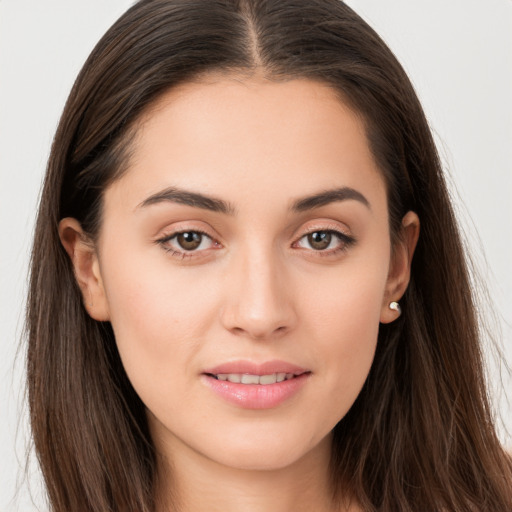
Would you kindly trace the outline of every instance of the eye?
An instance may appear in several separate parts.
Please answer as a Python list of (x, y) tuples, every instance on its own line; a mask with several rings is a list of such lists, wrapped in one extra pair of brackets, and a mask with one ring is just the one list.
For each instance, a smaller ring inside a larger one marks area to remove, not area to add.
[(333, 230), (318, 230), (309, 233), (301, 237), (295, 244), (296, 247), (307, 249), (311, 249), (316, 252), (324, 252), (329, 254), (333, 254), (348, 247), (356, 241), (353, 238), (341, 232)]
[(183, 258), (192, 256), (192, 253), (198, 252), (220, 246), (218, 243), (213, 240), (210, 236), (203, 232), (195, 230), (190, 230), (188, 231), (182, 231), (174, 233), (158, 240), (157, 241), (163, 248), (174, 256)]
[(203, 242), (203, 238), (206, 238), (204, 234), (198, 232), (194, 232), (185, 232), (176, 234), (174, 238), (179, 247), (187, 251), (191, 251), (195, 250), (199, 248)]

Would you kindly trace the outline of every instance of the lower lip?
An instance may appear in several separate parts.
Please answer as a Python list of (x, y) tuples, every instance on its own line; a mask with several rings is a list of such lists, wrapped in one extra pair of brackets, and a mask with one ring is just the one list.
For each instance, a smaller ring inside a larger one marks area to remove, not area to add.
[(268, 409), (276, 407), (288, 400), (297, 393), (307, 381), (311, 373), (305, 373), (290, 379), (277, 383), (264, 385), (258, 384), (242, 384), (219, 380), (206, 374), (202, 375), (203, 381), (216, 393), (229, 402), (242, 408), (251, 409)]

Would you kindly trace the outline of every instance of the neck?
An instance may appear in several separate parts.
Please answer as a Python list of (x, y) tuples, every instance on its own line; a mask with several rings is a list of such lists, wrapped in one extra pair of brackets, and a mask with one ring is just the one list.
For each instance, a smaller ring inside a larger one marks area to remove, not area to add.
[(207, 510), (213, 512), (287, 512), (291, 510), (298, 512), (315, 510), (315, 512), (357, 512), (357, 508), (336, 506), (332, 501), (329, 480), (329, 465), (331, 438), (328, 437), (312, 451), (290, 466), (267, 470), (252, 470), (228, 467), (206, 458), (189, 448), (174, 451), (172, 464), (161, 462), (160, 479), (157, 494), (160, 498), (158, 512), (166, 512), (172, 509), (181, 512), (203, 512)]

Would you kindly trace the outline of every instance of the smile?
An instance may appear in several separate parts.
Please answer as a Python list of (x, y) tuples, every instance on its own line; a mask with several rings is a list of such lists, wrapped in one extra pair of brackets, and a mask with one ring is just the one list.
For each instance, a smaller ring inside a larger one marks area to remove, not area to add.
[(260, 364), (243, 360), (226, 363), (203, 371), (201, 376), (202, 382), (222, 400), (241, 408), (248, 409), (271, 409), (279, 406), (298, 394), (310, 379), (312, 371), (283, 361), (268, 361)]
[(220, 381), (227, 381), (233, 383), (268, 385), (278, 383), (295, 378), (295, 373), (275, 373), (264, 375), (231, 373), (225, 374), (210, 375)]

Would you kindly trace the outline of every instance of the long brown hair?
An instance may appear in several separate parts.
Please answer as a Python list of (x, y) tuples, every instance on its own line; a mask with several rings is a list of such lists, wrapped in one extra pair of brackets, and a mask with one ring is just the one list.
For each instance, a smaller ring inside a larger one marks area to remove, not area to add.
[(148, 430), (144, 407), (123, 370), (110, 325), (89, 318), (69, 260), (59, 240), (58, 223), (64, 216), (76, 217), (93, 241), (101, 223), (102, 192), (126, 170), (137, 120), (167, 89), (210, 72), (261, 73), (273, 80), (309, 78), (328, 84), (365, 119), (368, 141), (387, 183), (391, 237), (399, 236), (401, 217), (409, 210), (416, 211), (423, 227), (413, 262), (411, 282), (402, 302), (404, 313), (396, 323), (381, 326), (376, 355), (365, 386), (348, 414), (335, 426), (331, 465), (334, 497), (349, 491), (367, 511), (512, 511), (512, 464), (496, 437), (485, 384), (479, 334), (466, 260), (433, 139), (414, 90), (397, 60), (375, 32), (345, 4), (337, 0), (142, 0), (129, 9), (102, 38), (81, 70), (67, 102), (52, 147), (38, 214), (32, 257), (28, 313), (28, 393), (33, 436), (53, 512), (88, 511), (155, 511), (156, 454)]

